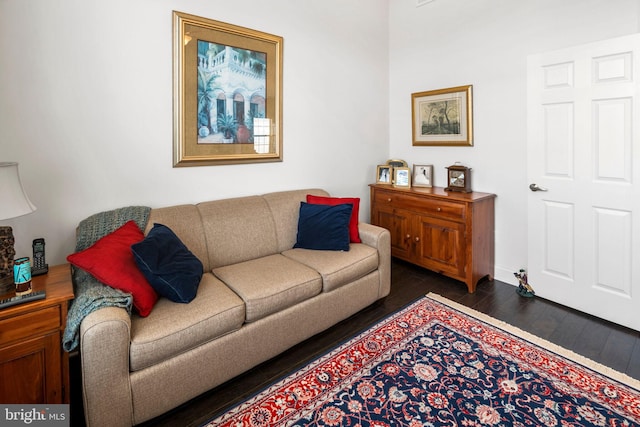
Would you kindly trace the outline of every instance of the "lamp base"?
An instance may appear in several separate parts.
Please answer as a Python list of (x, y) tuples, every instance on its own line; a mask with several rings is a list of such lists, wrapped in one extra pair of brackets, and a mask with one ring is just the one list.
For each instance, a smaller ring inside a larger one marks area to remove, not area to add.
[(15, 252), (14, 245), (15, 240), (10, 226), (0, 226), (0, 295), (13, 291), (15, 291), (15, 287), (13, 275), (13, 268)]

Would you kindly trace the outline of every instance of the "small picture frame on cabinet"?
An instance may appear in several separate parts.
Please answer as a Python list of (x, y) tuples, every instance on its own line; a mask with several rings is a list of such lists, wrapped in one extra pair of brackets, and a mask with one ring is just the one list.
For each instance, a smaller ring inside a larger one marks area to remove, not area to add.
[(417, 165), (413, 164), (413, 187), (433, 187), (433, 165)]
[(376, 183), (379, 184), (388, 184), (388, 185), (392, 184), (393, 167), (388, 165), (378, 165), (377, 168)]
[(398, 167), (394, 169), (394, 187), (411, 188), (411, 173), (409, 167)]
[(386, 164), (395, 168), (398, 167), (408, 167), (408, 163), (406, 161), (399, 159), (389, 159), (386, 163)]

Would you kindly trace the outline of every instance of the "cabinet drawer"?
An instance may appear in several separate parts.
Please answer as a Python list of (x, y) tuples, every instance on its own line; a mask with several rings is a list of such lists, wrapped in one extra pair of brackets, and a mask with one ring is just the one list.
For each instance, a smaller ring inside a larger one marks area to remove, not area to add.
[(411, 210), (419, 213), (437, 217), (456, 220), (462, 220), (465, 216), (466, 207), (464, 203), (459, 203), (442, 200), (435, 198), (426, 198), (418, 197), (407, 194), (400, 194), (396, 192), (376, 191), (374, 194), (374, 203), (384, 206), (388, 206), (394, 208)]
[(0, 346), (16, 340), (22, 340), (35, 335), (44, 335), (46, 332), (57, 329), (61, 326), (61, 315), (59, 306), (55, 306), (39, 310), (25, 313), (21, 315), (0, 321)]

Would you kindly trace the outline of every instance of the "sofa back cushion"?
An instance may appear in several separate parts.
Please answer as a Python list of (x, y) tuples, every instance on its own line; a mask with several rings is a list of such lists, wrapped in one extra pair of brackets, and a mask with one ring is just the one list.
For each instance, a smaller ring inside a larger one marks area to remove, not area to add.
[(208, 265), (212, 269), (275, 254), (292, 248), (296, 241), (297, 227), (300, 202), (305, 201), (307, 193), (321, 196), (328, 195), (324, 190), (314, 189), (304, 189), (269, 193), (263, 195), (234, 198), (204, 202), (197, 205), (201, 217), (209, 255)]
[(155, 223), (163, 224), (171, 229), (191, 252), (202, 262), (205, 271), (278, 253), (292, 248), (296, 242), (300, 202), (306, 201), (306, 195), (329, 196), (326, 191), (319, 189), (303, 189), (270, 193), (263, 195), (233, 198), (203, 202), (196, 205), (181, 205), (152, 209), (149, 218), (145, 232), (145, 236)]
[(210, 271), (209, 259), (202, 221), (198, 209), (195, 205), (178, 205), (169, 207), (155, 208), (151, 210), (145, 231), (146, 236), (155, 223), (163, 224), (172, 230), (175, 234), (184, 244), (203, 264), (203, 271)]
[(249, 196), (204, 202), (197, 205), (202, 219), (204, 234), (208, 248), (209, 264), (212, 269), (270, 255), (277, 253), (277, 240), (275, 224), (268, 205), (262, 196)]
[(305, 189), (301, 190), (296, 190), (270, 193), (263, 196), (266, 201), (273, 216), (277, 237), (277, 250), (279, 253), (292, 248), (296, 242), (297, 236), (300, 202), (306, 201), (306, 196), (309, 194), (317, 196), (329, 196), (326, 191), (319, 189)]

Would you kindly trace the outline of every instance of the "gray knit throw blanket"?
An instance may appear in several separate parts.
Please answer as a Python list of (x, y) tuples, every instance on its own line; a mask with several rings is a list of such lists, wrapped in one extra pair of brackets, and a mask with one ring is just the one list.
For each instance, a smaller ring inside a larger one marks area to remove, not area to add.
[[(72, 267), (72, 278), (75, 296), (69, 309), (66, 327), (63, 337), (63, 347), (65, 351), (70, 352), (79, 346), (79, 338), (80, 324), (85, 317), (94, 311), (106, 307), (118, 307), (125, 308), (131, 315), (132, 303), (132, 295), (103, 284), (84, 270)], [(99, 239), (113, 232), (130, 220), (134, 220), (140, 229), (145, 230), (151, 208), (142, 206), (131, 206), (95, 214), (80, 222), (76, 232), (76, 252), (89, 248)]]

